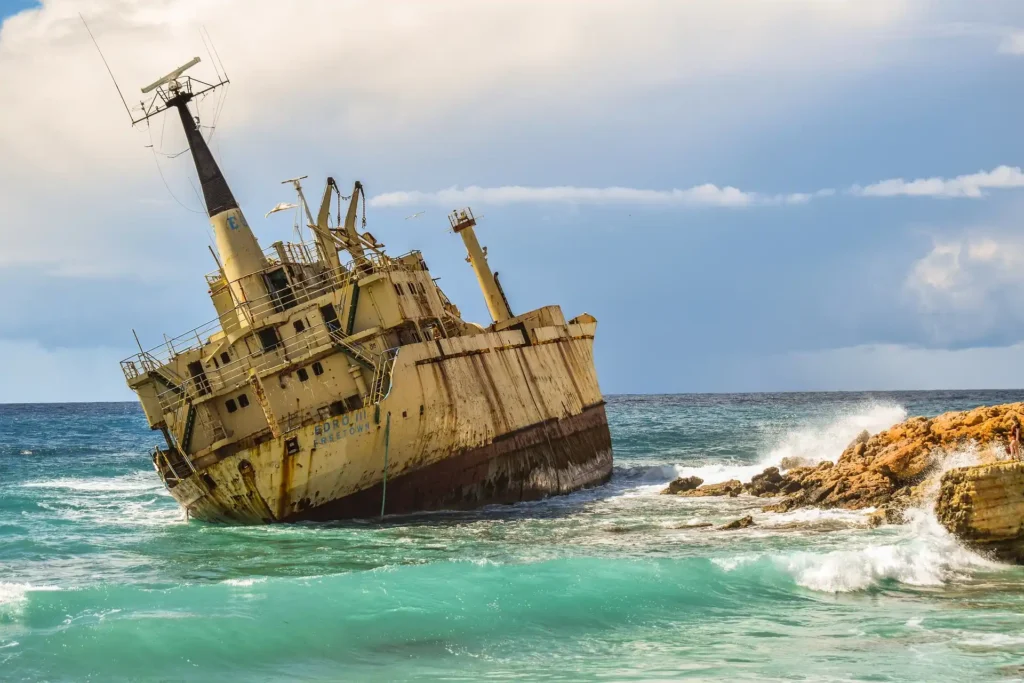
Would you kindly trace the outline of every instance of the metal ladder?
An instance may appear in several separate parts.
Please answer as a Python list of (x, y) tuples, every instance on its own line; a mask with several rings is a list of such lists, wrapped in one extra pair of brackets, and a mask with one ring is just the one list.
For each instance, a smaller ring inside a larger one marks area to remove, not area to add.
[(391, 376), (398, 353), (398, 348), (387, 350), (380, 354), (380, 360), (375, 365), (375, 370), (370, 391), (370, 403), (374, 404), (378, 404), (389, 394), (391, 387)]

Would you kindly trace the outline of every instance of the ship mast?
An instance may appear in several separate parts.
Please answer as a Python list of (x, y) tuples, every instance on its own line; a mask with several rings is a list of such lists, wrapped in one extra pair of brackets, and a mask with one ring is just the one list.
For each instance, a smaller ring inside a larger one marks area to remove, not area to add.
[(461, 236), (468, 253), (468, 260), (471, 264), (475, 272), (484, 295), (487, 306), (491, 316), (495, 323), (500, 323), (512, 317), (507, 301), (495, 276), (491, 270), (486, 257), (486, 250), (480, 245), (475, 233), (476, 220), (470, 208), (453, 211), (449, 216), (450, 223), (453, 231)]
[[(268, 265), (261, 249), (208, 145), (202, 135), (188, 105), (196, 97), (211, 91), (229, 82), (226, 78), (212, 85), (184, 75), (185, 71), (199, 63), (201, 58), (196, 57), (143, 89), (143, 94), (154, 93), (150, 102), (142, 105), (143, 116), (133, 120), (133, 125), (142, 122), (173, 107), (177, 110), (196, 168), (225, 278), (237, 303), (254, 302), (269, 295), (261, 273)], [(250, 323), (247, 316), (239, 315), (239, 324), (244, 327)]]

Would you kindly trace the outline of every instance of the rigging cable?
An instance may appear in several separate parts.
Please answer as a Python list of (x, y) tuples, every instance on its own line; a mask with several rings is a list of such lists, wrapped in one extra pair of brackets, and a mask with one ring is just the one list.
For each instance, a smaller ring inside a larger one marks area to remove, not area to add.
[(382, 521), (385, 512), (386, 496), (386, 491), (388, 464), (389, 442), (391, 415), (390, 410), (386, 418), (385, 438), (384, 461), (382, 484), (382, 497), (380, 517)]
[(171, 189), (164, 175), (157, 156), (157, 153), (153, 144), (151, 128), (147, 122), (147, 130), (149, 134), (150, 142), (149, 147), (153, 153), (153, 157), (155, 162), (161, 179), (165, 188), (174, 201), (186, 210), (193, 213), (206, 215), (204, 211), (197, 211), (185, 205), (174, 193)]

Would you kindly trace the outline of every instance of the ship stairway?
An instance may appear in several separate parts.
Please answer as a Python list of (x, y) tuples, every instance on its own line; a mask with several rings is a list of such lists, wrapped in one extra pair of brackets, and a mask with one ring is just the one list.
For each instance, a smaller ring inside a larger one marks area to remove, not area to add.
[(377, 372), (377, 364), (374, 359), (359, 347), (348, 342), (346, 338), (341, 335), (340, 330), (331, 330), (330, 335), (332, 341), (336, 349), (369, 370)]
[(172, 488), (182, 481), (188, 478), (195, 471), (185, 455), (175, 447), (167, 450), (161, 450), (157, 448), (154, 454), (154, 461), (168, 488)]
[(183, 452), (187, 452), (190, 448), (191, 442), (195, 427), (197, 410), (196, 406), (192, 402), (187, 402), (188, 409), (180, 442), (180, 448)]
[(151, 376), (168, 389), (176, 394), (180, 395), (183, 391), (181, 383), (176, 383), (166, 375), (163, 373), (173, 374), (173, 372), (168, 369), (155, 369), (150, 372)]
[(457, 321), (452, 317), (448, 315), (443, 315), (440, 319), (443, 330), (446, 338), (449, 338), (459, 336), (460, 330)]
[(370, 391), (370, 402), (373, 404), (379, 404), (390, 393), (392, 373), (399, 349), (395, 348), (386, 351), (381, 354), (381, 360), (377, 363)]

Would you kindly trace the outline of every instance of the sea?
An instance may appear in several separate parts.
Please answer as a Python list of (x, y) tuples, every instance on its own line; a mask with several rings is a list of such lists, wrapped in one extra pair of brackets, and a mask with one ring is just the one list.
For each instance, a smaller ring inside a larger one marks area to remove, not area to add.
[[(881, 431), (907, 417), (1024, 400), (1024, 391), (607, 396), (615, 460), (614, 477), (605, 486), (539, 502), (374, 520), (253, 527), (221, 526), (189, 521), (161, 485), (147, 454), (159, 440), (135, 403), (0, 405), (0, 681), (247, 681), (562, 680), (1006, 681), (1024, 679), (1024, 568), (1001, 564), (964, 549), (937, 524), (926, 503), (902, 525), (870, 528), (865, 511), (803, 509), (784, 514), (762, 512), (763, 499), (662, 497), (659, 491), (677, 475), (698, 475), (708, 482), (748, 478), (785, 457), (834, 460), (858, 433)], [(717, 527), (750, 514), (756, 526), (728, 532)]]

